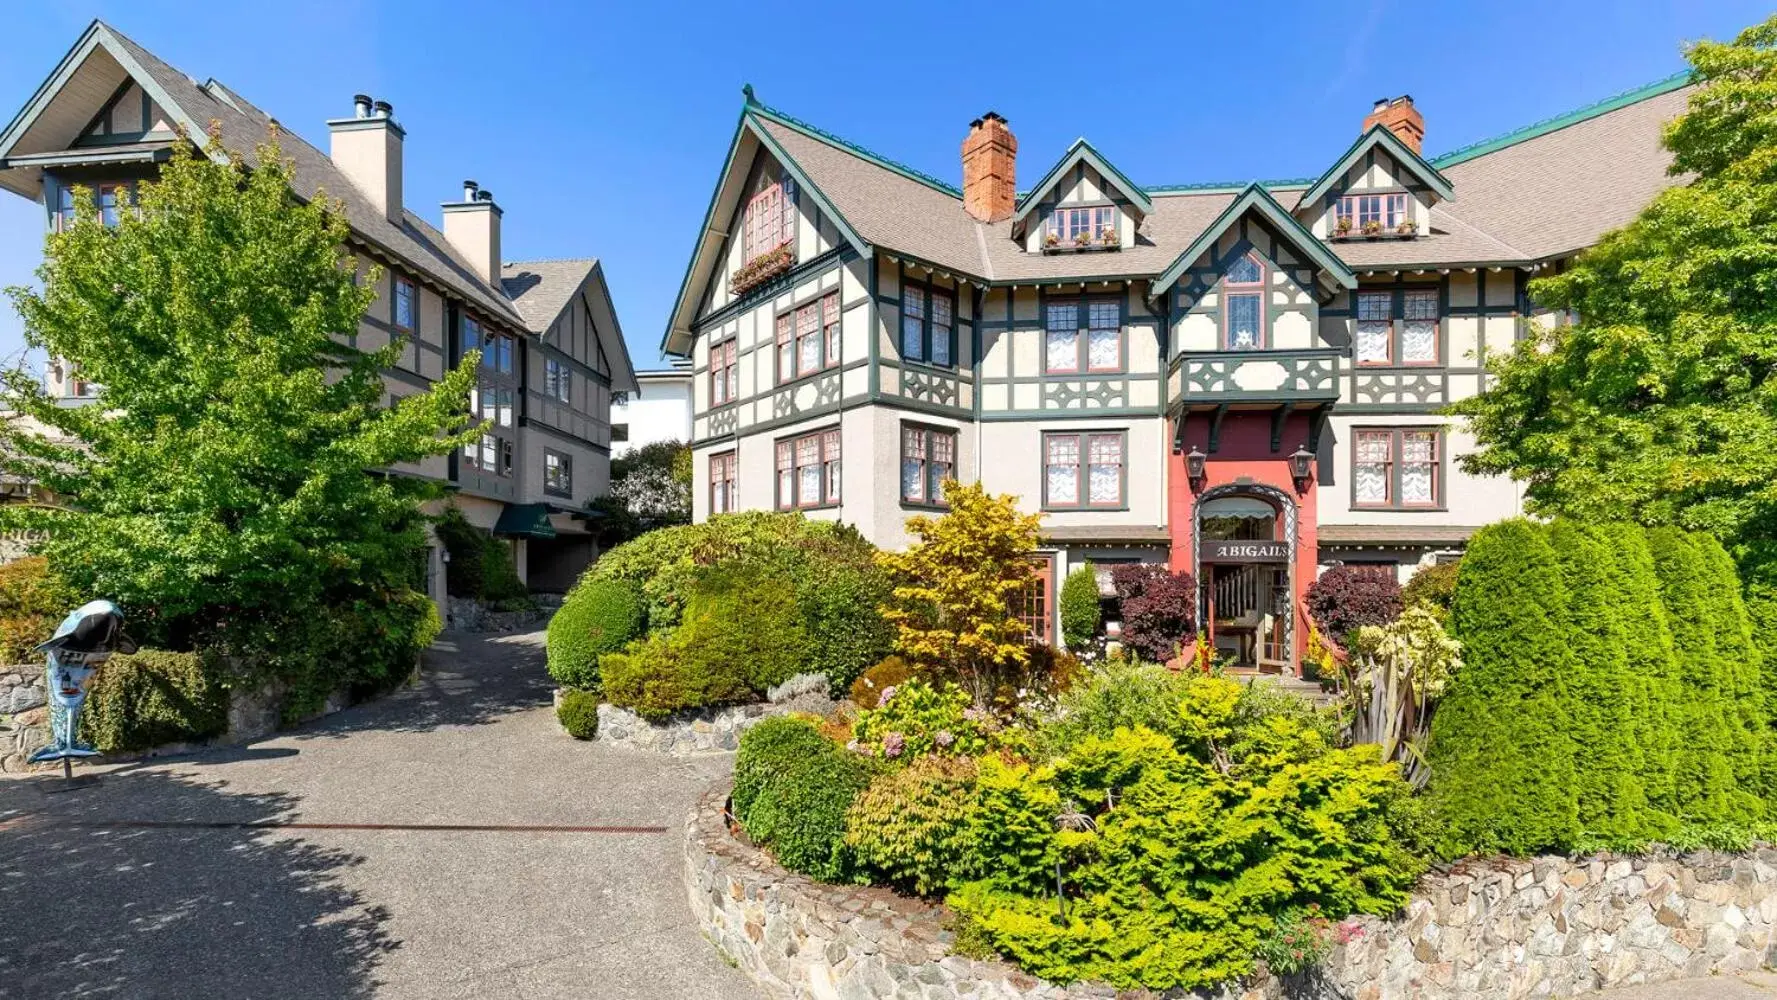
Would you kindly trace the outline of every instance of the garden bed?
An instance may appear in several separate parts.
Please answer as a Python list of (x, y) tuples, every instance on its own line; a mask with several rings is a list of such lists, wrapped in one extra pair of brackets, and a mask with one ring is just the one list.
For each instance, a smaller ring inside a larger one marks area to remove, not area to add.
[[(833, 704), (825, 698), (812, 699), (805, 696), (782, 704), (759, 703), (704, 709), (682, 713), (664, 720), (650, 721), (627, 709), (607, 703), (598, 705), (597, 742), (629, 748), (679, 756), (694, 754), (734, 752), (738, 747), (741, 733), (754, 724), (768, 717), (799, 711), (824, 714)], [(555, 704), (560, 705), (561, 693), (558, 688)]]
[[(1118, 992), (1100, 985), (1080, 984), (1064, 987), (1043, 981), (1002, 962), (976, 960), (950, 954), (953, 939), (943, 907), (877, 887), (826, 885), (782, 869), (766, 853), (732, 836), (725, 817), (730, 784), (724, 780), (708, 790), (686, 824), (684, 880), (689, 902), (704, 935), (729, 959), (773, 996), (801, 998), (857, 997), (994, 1000), (1091, 998), (1160, 996), (1139, 991)], [(1170, 995), (1245, 1000), (1282, 996), (1275, 987), (1263, 985), (1208, 993)]]

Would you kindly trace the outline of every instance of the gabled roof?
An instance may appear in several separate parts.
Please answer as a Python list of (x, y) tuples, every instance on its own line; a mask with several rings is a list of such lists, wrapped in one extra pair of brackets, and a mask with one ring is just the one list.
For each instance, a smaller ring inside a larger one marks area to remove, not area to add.
[(1330, 275), (1337, 284), (1347, 288), (1356, 287), (1356, 277), (1349, 267), (1281, 205), (1269, 192), (1256, 182), (1251, 184), (1225, 208), (1221, 214), (1203, 230), (1150, 285), (1150, 296), (1156, 296), (1177, 281), (1191, 264), (1214, 245), (1217, 239), (1249, 211), (1255, 211), (1269, 222), (1301, 253)]
[(1380, 147), (1403, 168), (1447, 202), (1456, 199), (1450, 181), (1388, 128), (1378, 123), (1359, 137), (1348, 150), (1302, 194), (1295, 207), (1299, 209), (1317, 202), (1354, 166), (1364, 159), (1373, 150)]
[(1084, 163), (1090, 166), (1127, 199), (1138, 207), (1144, 215), (1152, 211), (1153, 206), (1148, 194), (1102, 156), (1084, 137), (1075, 140), (1063, 156), (1017, 203), (1012, 220), (1015, 224), (1022, 221), (1065, 174), (1075, 166)]
[(604, 278), (601, 263), (596, 259), (563, 259), (504, 263), (502, 269), (501, 285), (530, 329), (545, 337), (550, 329), (575, 300), (584, 296), (601, 349), (612, 362), (612, 388), (619, 391), (636, 389), (635, 374)]

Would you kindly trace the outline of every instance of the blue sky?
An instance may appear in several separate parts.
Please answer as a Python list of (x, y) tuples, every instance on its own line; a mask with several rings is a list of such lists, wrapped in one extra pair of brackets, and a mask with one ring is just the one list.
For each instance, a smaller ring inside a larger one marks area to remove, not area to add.
[[(1020, 179), (1038, 178), (1076, 136), (1084, 135), (1138, 184), (1314, 176), (1348, 145), (1374, 98), (1411, 92), (1427, 120), (1427, 151), (1434, 154), (1489, 137), (1682, 70), (1681, 43), (1702, 37), (1725, 39), (1771, 12), (1767, 1), (1663, 0), (1607, 2), (1292, 2), (1172, 5), (1119, 17), (1106, 5), (945, 5), (941, 15), (833, 2), (790, 5), (587, 4), (560, 0), (513, 0), (497, 5), (439, 0), (309, 0), (295, 4), (61, 0), (11, 9), (0, 42), (0, 119), (11, 118), (93, 17), (103, 18), (193, 78), (217, 77), (324, 150), (327, 118), (348, 115), (353, 92), (389, 100), (407, 131), (406, 200), (432, 222), (470, 176), (495, 192), (504, 210), (504, 251), (512, 259), (601, 256), (636, 367), (659, 367), (659, 340), (749, 82), (764, 102), (916, 168), (956, 182), (966, 122), (990, 108), (1006, 115), (1020, 141)], [(37, 207), (0, 191), (0, 287), (30, 280), (41, 253), (42, 215)], [(24, 344), (18, 316), (0, 303), (0, 358), (14, 356)]]

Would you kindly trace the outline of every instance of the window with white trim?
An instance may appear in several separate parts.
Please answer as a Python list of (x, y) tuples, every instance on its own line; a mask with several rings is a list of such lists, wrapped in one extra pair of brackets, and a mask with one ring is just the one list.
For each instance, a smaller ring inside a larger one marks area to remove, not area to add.
[(1043, 506), (1050, 509), (1114, 508), (1123, 506), (1124, 495), (1126, 432), (1119, 431), (1090, 433), (1072, 432), (1043, 434), (1044, 486)]
[(1346, 220), (1345, 229), (1370, 234), (1393, 229), (1410, 220), (1405, 192), (1384, 194), (1346, 195), (1339, 200), (1335, 218), (1336, 231), (1341, 220)]
[(1233, 261), (1224, 272), (1222, 290), (1224, 301), (1223, 348), (1227, 350), (1259, 350), (1267, 347), (1264, 300), (1265, 267), (1255, 254), (1247, 253)]
[(1047, 302), (1045, 309), (1045, 373), (1116, 372), (1123, 370), (1121, 304), (1113, 298), (1052, 300)]
[(715, 514), (730, 512), (736, 510), (736, 473), (737, 469), (736, 452), (730, 451), (711, 455), (709, 460), (710, 478), (710, 513)]
[(1108, 243), (1117, 241), (1117, 210), (1115, 206), (1094, 206), (1090, 207), (1058, 207), (1049, 214), (1045, 245), (1087, 245), (1093, 243)]
[(1358, 428), (1353, 431), (1353, 507), (1365, 508), (1408, 509), (1440, 507), (1442, 503), (1442, 431), (1430, 428)]
[(901, 427), (901, 498), (904, 503), (942, 507), (946, 505), (942, 489), (942, 482), (954, 476), (957, 436), (954, 430), (930, 426), (904, 423)]
[(545, 448), (544, 453), (544, 493), (564, 497), (572, 497), (572, 480), (571, 455)]
[(779, 509), (807, 508), (836, 504), (841, 500), (841, 435), (838, 427), (776, 441), (777, 499), (776, 504)]

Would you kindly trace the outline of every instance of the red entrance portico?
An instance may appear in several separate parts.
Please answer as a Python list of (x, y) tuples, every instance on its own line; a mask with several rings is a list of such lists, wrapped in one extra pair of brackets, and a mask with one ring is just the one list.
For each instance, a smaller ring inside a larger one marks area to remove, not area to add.
[(1236, 667), (1299, 675), (1307, 641), (1302, 594), (1315, 578), (1318, 559), (1316, 491), (1317, 454), (1330, 400), (1303, 409), (1294, 402), (1251, 402), (1245, 405), (1184, 406), (1175, 411), (1169, 503), (1172, 568), (1191, 572), (1199, 583), (1198, 618), (1219, 655), (1232, 656)]

